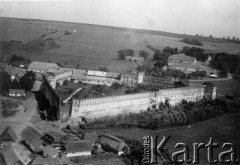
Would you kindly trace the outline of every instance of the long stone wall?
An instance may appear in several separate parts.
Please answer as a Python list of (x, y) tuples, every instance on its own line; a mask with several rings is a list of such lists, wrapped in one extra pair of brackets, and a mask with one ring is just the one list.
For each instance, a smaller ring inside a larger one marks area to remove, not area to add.
[[(204, 86), (191, 86), (189, 87), (162, 89), (157, 92), (153, 92), (133, 94), (119, 96), (91, 99), (77, 100), (73, 100), (71, 116), (72, 118), (80, 116), (84, 116), (88, 119), (92, 119), (107, 116), (115, 116), (119, 114), (137, 113), (141, 111), (144, 111), (153, 106), (151, 105), (157, 105), (162, 102), (164, 103), (167, 101), (171, 105), (175, 105), (181, 102), (183, 99), (189, 101), (195, 102), (203, 99), (204, 95)], [(212, 98), (215, 99), (214, 94), (212, 94)]]
[(91, 119), (106, 116), (114, 116), (119, 114), (136, 113), (140, 112), (142, 110), (146, 110), (149, 104), (150, 93), (137, 93), (139, 94), (124, 95), (120, 96), (108, 97), (92, 99), (78, 100), (73, 100), (73, 103), (71, 116), (73, 117), (80, 116), (84, 116), (89, 119), (90, 118)]

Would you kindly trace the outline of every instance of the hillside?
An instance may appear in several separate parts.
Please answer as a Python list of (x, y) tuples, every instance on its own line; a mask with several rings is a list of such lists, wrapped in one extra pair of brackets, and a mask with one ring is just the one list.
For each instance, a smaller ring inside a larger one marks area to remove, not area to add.
[[(106, 66), (112, 71), (132, 70), (141, 64), (131, 62), (119, 61), (118, 59), (117, 50), (122, 49), (129, 48), (134, 50), (137, 56), (140, 50), (145, 50), (152, 56), (154, 52), (146, 47), (146, 45), (150, 45), (156, 48), (161, 49), (167, 46), (181, 48), (185, 46), (192, 46), (178, 41), (186, 37), (186, 35), (164, 32), (116, 27), (64, 22), (37, 20), (18, 19), (10, 18), (0, 18), (0, 47), (1, 55), (9, 56), (15, 53), (28, 56), (32, 60), (59, 62), (69, 67), (75, 67), (78, 63), (81, 67), (98, 69), (101, 66)], [(229, 53), (234, 53), (237, 49), (240, 53), (240, 44), (233, 43), (222, 39), (216, 42), (200, 41), (204, 44), (201, 48), (211, 51), (225, 51)], [(24, 44), (34, 43), (43, 44), (42, 47), (47, 49), (38, 50), (34, 49), (23, 49), (20, 43), (15, 46), (9, 46), (9, 40), (21, 41)], [(66, 36), (66, 31), (71, 32)], [(38, 40), (42, 37), (45, 39)], [(53, 34), (52, 32), (56, 30)], [(45, 40), (47, 45), (45, 45)]]

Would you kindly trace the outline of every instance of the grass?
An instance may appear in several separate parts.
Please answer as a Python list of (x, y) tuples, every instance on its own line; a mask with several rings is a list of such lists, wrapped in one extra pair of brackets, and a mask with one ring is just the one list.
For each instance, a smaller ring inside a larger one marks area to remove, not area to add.
[[(22, 41), (26, 43), (30, 41), (36, 40), (41, 36), (49, 32), (46, 28), (58, 29), (56, 33), (47, 34), (49, 38), (59, 38), (55, 43), (61, 46), (61, 48), (49, 50), (48, 52), (42, 51), (16, 49), (4, 50), (1, 48), (3, 56), (8, 56), (12, 54), (23, 54), (27, 56), (32, 60), (58, 62), (64, 64), (66, 61), (68, 67), (75, 67), (78, 63), (81, 67), (97, 69), (101, 66), (106, 66), (112, 71), (119, 72), (125, 70), (131, 70), (136, 68), (138, 64), (131, 62), (121, 61), (116, 58), (118, 58), (117, 51), (121, 49), (129, 48), (134, 50), (137, 56), (140, 50), (145, 50), (150, 54), (150, 58), (152, 57), (154, 52), (146, 47), (146, 45), (151, 45), (155, 47), (165, 47), (167, 46), (181, 48), (184, 46), (191, 46), (187, 44), (179, 42), (181, 35), (171, 35), (167, 36), (163, 33), (156, 34), (151, 32), (141, 31), (141, 32), (133, 30), (124, 29), (92, 25), (57, 22), (35, 20), (13, 19), (4, 19), (0, 19), (0, 27), (2, 31), (1, 40), (4, 41), (8, 41), (12, 39)], [(203, 42), (203, 48), (213, 50), (217, 50), (221, 48), (223, 43), (216, 43), (216, 45), (212, 45), (207, 42)], [(73, 34), (68, 35), (63, 35), (66, 30)], [(240, 49), (239, 43), (234, 45), (235, 49)], [(232, 43), (228, 43), (230, 51), (232, 48)], [(72, 31), (76, 30), (76, 32)]]

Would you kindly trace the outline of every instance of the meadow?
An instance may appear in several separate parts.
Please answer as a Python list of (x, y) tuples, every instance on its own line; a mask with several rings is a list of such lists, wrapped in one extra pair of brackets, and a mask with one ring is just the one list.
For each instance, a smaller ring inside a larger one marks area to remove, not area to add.
[[(57, 32), (49, 34), (48, 37), (53, 38), (57, 38), (56, 43), (62, 47), (46, 51), (37, 51), (31, 50), (27, 51), (19, 48), (7, 50), (0, 46), (1, 55), (10, 56), (13, 54), (24, 55), (28, 56), (31, 60), (58, 62), (62, 64), (66, 64), (67, 67), (74, 67), (78, 64), (84, 68), (88, 68), (97, 69), (101, 66), (106, 66), (112, 71), (118, 72), (135, 69), (140, 63), (122, 61), (118, 60), (117, 50), (122, 49), (129, 48), (134, 50), (137, 56), (140, 50), (145, 50), (150, 54), (150, 58), (152, 57), (154, 52), (145, 46), (148, 45), (161, 49), (167, 46), (176, 47), (180, 49), (184, 46), (192, 46), (178, 41), (183, 38), (177, 38), (179, 35), (162, 36), (157, 33), (134, 30), (130, 30), (125, 28), (118, 28), (75, 23), (37, 20), (14, 19), (6, 18), (0, 18), (0, 41), (9, 42), (7, 41), (14, 40), (21, 41), (25, 43), (36, 40), (45, 34), (57, 29)], [(204, 41), (202, 48), (215, 51), (221, 48), (223, 43), (214, 43), (215, 45)], [(229, 49), (233, 47), (240, 50), (239, 44), (235, 44), (238, 46), (229, 46)], [(63, 35), (66, 30), (72, 33), (69, 35)]]

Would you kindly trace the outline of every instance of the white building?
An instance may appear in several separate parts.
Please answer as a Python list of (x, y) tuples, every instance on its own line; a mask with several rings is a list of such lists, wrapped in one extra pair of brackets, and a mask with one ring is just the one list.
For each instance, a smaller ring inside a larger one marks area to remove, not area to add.
[(38, 73), (44, 73), (51, 68), (54, 69), (60, 68), (59, 67), (57, 64), (53, 63), (41, 62), (35, 61), (31, 63), (28, 67), (28, 71), (32, 71)]

